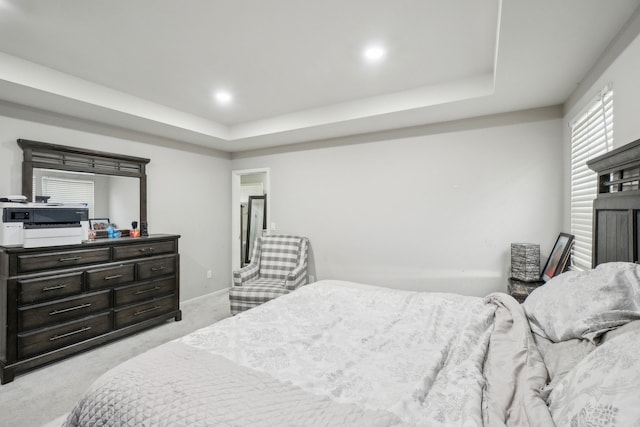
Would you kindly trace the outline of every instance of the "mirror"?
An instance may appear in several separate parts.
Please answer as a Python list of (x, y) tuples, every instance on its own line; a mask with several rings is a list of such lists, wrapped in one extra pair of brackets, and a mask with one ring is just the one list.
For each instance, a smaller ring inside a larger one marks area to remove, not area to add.
[(245, 246), (245, 262), (246, 264), (250, 263), (253, 252), (254, 243), (257, 237), (262, 236), (262, 230), (266, 229), (267, 220), (266, 215), (266, 195), (261, 196), (249, 196), (248, 199), (247, 226)]
[(132, 221), (139, 222), (139, 205), (140, 195), (138, 182), (137, 178), (78, 172), (68, 172), (49, 169), (33, 168), (33, 192), (36, 196), (36, 200), (44, 198), (49, 203), (85, 203), (89, 210), (89, 219), (108, 219), (106, 222), (118, 229), (130, 229)]
[(147, 236), (146, 176), (145, 167), (149, 160), (141, 158), (57, 145), (36, 141), (18, 139), (18, 143), (23, 150), (24, 157), (22, 168), (22, 193), (29, 201), (41, 201), (69, 203), (87, 203), (90, 218), (96, 218), (114, 224), (120, 229), (129, 230), (133, 221), (137, 221), (142, 235)]

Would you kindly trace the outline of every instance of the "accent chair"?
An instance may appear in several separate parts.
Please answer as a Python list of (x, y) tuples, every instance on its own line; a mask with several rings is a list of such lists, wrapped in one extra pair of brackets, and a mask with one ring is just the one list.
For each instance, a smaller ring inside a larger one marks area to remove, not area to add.
[(231, 315), (234, 315), (291, 292), (301, 286), (307, 284), (307, 260), (308, 238), (289, 235), (269, 235), (256, 238), (251, 262), (239, 270), (233, 271), (233, 285), (230, 290), (229, 295)]

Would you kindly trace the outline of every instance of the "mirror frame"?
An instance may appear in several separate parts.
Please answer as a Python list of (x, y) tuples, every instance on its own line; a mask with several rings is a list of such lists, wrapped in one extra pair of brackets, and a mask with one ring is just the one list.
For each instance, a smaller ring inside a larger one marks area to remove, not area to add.
[(28, 201), (33, 201), (33, 168), (53, 169), (63, 171), (82, 172), (98, 174), (139, 178), (139, 192), (140, 198), (139, 215), (141, 235), (148, 236), (147, 215), (147, 186), (146, 165), (151, 161), (149, 159), (77, 148), (18, 138), (17, 142), (23, 151), (22, 176), (22, 195), (26, 196)]
[(253, 255), (254, 240), (252, 243), (251, 238), (252, 225), (254, 228), (260, 226), (252, 223), (251, 218), (252, 210), (256, 210), (252, 203), (257, 200), (263, 200), (263, 208), (262, 227), (255, 230), (255, 236), (262, 236), (262, 230), (265, 230), (267, 227), (267, 199), (265, 194), (261, 196), (248, 196), (248, 211), (247, 220), (246, 241), (245, 264), (249, 264)]

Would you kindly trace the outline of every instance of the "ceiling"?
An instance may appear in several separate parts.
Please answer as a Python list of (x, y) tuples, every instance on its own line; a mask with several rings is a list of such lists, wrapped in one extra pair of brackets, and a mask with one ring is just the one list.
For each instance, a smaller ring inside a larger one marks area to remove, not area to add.
[[(531, 108), (563, 104), (640, 5), (640, 0), (405, 0), (394, 2), (383, 0), (135, 0), (88, 1), (84, 0), (0, 0), (0, 100), (229, 152), (236, 152)], [(387, 53), (379, 62), (369, 63), (363, 59), (363, 49), (375, 43), (384, 47)], [(234, 96), (228, 105), (219, 105), (213, 94), (222, 88)]]

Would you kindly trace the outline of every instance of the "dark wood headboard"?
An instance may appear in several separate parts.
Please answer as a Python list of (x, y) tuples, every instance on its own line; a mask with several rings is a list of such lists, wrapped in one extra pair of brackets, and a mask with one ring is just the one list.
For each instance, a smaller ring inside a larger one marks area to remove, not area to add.
[(638, 224), (640, 224), (640, 139), (632, 142), (589, 161), (588, 166), (598, 174), (598, 193), (593, 205), (593, 248), (592, 261), (593, 267), (605, 262), (619, 261), (638, 262), (640, 240)]

